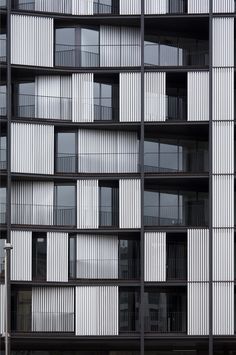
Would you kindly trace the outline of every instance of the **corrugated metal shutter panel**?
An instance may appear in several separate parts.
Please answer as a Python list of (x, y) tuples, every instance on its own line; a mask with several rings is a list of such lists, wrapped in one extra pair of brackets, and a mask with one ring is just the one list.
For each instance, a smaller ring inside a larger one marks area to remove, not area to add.
[(119, 99), (120, 103), (119, 107), (120, 109), (120, 122), (141, 122), (141, 77), (140, 73), (120, 73)]
[(188, 335), (208, 335), (209, 333), (209, 283), (188, 283)]
[(118, 279), (118, 236), (85, 235), (81, 235), (77, 234), (77, 241), (76, 274), (77, 278), (98, 279), (102, 278), (105, 279)]
[(13, 247), (11, 254), (11, 280), (20, 281), (32, 281), (32, 232), (22, 231), (11, 231), (11, 243)]
[(139, 179), (120, 179), (119, 182), (119, 222), (120, 228), (140, 228), (141, 224), (141, 188)]
[(219, 283), (219, 282), (214, 283), (213, 281), (213, 335), (234, 335), (234, 282), (223, 282)]
[(91, 335), (107, 336), (110, 335), (118, 335), (118, 287), (114, 286), (88, 287), (86, 286), (84, 287), (76, 287), (76, 335), (84, 336)]
[(209, 281), (209, 230), (205, 229), (189, 229), (188, 232), (188, 272), (188, 281)]
[(164, 72), (158, 73), (154, 73), (145, 73), (145, 112), (144, 121), (166, 121), (166, 73)]
[(209, 0), (188, 0), (188, 13), (209, 13)]
[(41, 332), (74, 332), (74, 288), (70, 287), (32, 287), (32, 331)]
[(127, 14), (133, 15), (142, 13), (141, 12), (141, 0), (120, 0), (120, 14), (125, 15), (129, 15)]
[(188, 121), (209, 121), (209, 72), (188, 72), (187, 76), (188, 78), (188, 85), (187, 83), (188, 89)]
[(234, 0), (213, 0), (213, 12), (218, 13), (229, 13), (234, 12)]
[(231, 229), (213, 229), (212, 239), (213, 247), (213, 281), (234, 281), (234, 232), (233, 228)]
[(11, 143), (11, 171), (14, 172), (24, 173), (41, 174), (53, 174), (54, 170), (54, 127), (47, 125), (12, 123), (11, 126), (11, 132), (12, 136)]
[(93, 0), (72, 0), (72, 14), (75, 15), (93, 15)]
[(94, 91), (93, 85), (94, 77), (92, 73), (84, 73), (80, 74), (72, 74), (72, 122), (94, 122)]
[(11, 191), (11, 223), (14, 224), (32, 224), (33, 220), (32, 208), (33, 200), (33, 183), (31, 182), (25, 182), (19, 181), (21, 182), (12, 182)]
[(47, 233), (47, 281), (58, 282), (67, 282), (68, 280), (68, 233), (54, 233)]
[(54, 27), (52, 18), (48, 18), (33, 16), (15, 15), (11, 15), (11, 63), (14, 64), (40, 66), (53, 67), (53, 37)]
[(33, 224), (40, 225), (53, 225), (53, 207), (54, 187), (54, 183), (52, 182), (33, 182)]
[(141, 64), (141, 33), (139, 28), (125, 27), (121, 27), (121, 61), (120, 65), (128, 67), (133, 66), (140, 66)]
[(5, 331), (5, 286), (6, 285), (2, 284), (0, 286), (0, 334), (3, 334)]
[(168, 12), (168, 0), (145, 0), (145, 14), (164, 14)]
[(213, 18), (213, 67), (234, 67), (234, 18)]
[(98, 180), (78, 180), (77, 183), (77, 229), (97, 229), (98, 227), (99, 216), (98, 199)]
[(145, 233), (145, 259), (144, 264), (145, 270), (144, 277), (144, 281), (159, 281), (161, 282), (166, 281), (166, 233), (159, 232), (159, 233), (155, 232), (151, 233)]
[(120, 27), (110, 26), (101, 26), (100, 29), (100, 63), (101, 67), (110, 67), (114, 66), (117, 67), (121, 65), (121, 46), (120, 48), (121, 40), (121, 32)]
[(60, 13), (71, 14), (72, 8), (72, 0), (56, 0), (58, 1), (52, 0), (35, 0), (35, 9), (36, 11), (51, 12)]

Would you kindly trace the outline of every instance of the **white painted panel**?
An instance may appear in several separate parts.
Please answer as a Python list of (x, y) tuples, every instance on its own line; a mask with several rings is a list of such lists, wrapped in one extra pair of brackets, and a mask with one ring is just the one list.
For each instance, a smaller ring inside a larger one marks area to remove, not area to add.
[(121, 65), (121, 46), (120, 48), (121, 40), (121, 32), (120, 27), (110, 26), (100, 26), (100, 66), (103, 67), (108, 67), (117, 66), (117, 67)]
[(53, 225), (53, 207), (54, 187), (54, 183), (52, 182), (33, 182), (33, 223), (31, 224), (42, 225)]
[(3, 334), (5, 331), (5, 299), (5, 286), (4, 284), (0, 284), (0, 334)]
[(71, 10), (72, 0), (56, 0), (58, 1), (52, 0), (35, 0), (35, 9), (36, 11), (49, 12), (62, 13), (66, 14), (70, 14), (72, 9)]
[(11, 280), (18, 281), (32, 281), (32, 232), (24, 231), (11, 231), (11, 243), (13, 247), (11, 254)]
[(11, 171), (13, 172), (37, 174), (53, 174), (54, 170), (54, 127), (47, 125), (32, 124), (12, 123), (11, 128), (12, 139), (11, 140)]
[(145, 73), (145, 112), (144, 121), (165, 121), (167, 113), (166, 112), (166, 72), (155, 73), (151, 72), (149, 73)]
[(217, 176), (213, 175), (212, 184), (213, 212), (212, 210), (213, 216), (213, 227), (228, 227), (234, 228), (234, 176), (226, 176), (228, 175)]
[(120, 111), (119, 114), (120, 118), (120, 122), (141, 122), (141, 77), (140, 73), (120, 73), (119, 97), (120, 106), (119, 104)]
[(98, 197), (99, 193), (98, 186), (98, 180), (78, 180), (77, 183), (77, 229), (94, 229), (98, 228), (99, 216)]
[(213, 259), (213, 281), (234, 281), (234, 228), (226, 229), (222, 228), (218, 229), (213, 228), (212, 237)]
[(75, 15), (93, 15), (93, 0), (72, 0), (72, 14)]
[(188, 0), (188, 13), (209, 13), (209, 0)]
[(187, 289), (188, 293), (188, 303), (187, 301), (188, 307), (188, 326), (187, 335), (209, 335), (209, 284), (200, 282), (201, 283), (188, 283)]
[(189, 229), (187, 237), (187, 247), (188, 251), (187, 255), (188, 263), (188, 281), (209, 281), (209, 229)]
[(234, 12), (234, 0), (213, 0), (213, 12), (218, 13), (229, 13)]
[(76, 335), (84, 336), (91, 335), (98, 335), (103, 336), (114, 335), (118, 335), (118, 310), (119, 306), (118, 301), (118, 287), (114, 286), (110, 286), (92, 287), (84, 286), (86, 287), (76, 287)]
[(139, 179), (120, 179), (119, 182), (119, 224), (120, 228), (140, 228), (141, 224), (141, 187)]
[(168, 0), (145, 0), (145, 14), (166, 14), (168, 11)]
[(53, 67), (53, 36), (54, 27), (52, 18), (47, 18), (34, 16), (16, 15), (11, 15), (11, 63), (14, 64), (40, 66)]
[(142, 13), (141, 12), (141, 0), (120, 0), (120, 14), (125, 15), (129, 15), (127, 14), (133, 15)]
[(234, 18), (213, 18), (213, 59), (213, 67), (234, 67)]
[(160, 232), (152, 232), (148, 233), (145, 233), (145, 244), (144, 269), (145, 267), (144, 274), (144, 281), (159, 281), (161, 282), (166, 281), (166, 233)]
[(188, 80), (187, 86), (188, 94), (188, 101), (187, 110), (188, 108), (187, 119), (189, 121), (209, 121), (209, 72), (188, 72), (187, 76)]
[(68, 282), (68, 233), (52, 232), (54, 233), (47, 233), (47, 281), (58, 282)]
[(213, 285), (213, 335), (233, 335), (234, 333), (234, 282), (214, 282)]
[(92, 73), (83, 73), (79, 74), (72, 74), (72, 122), (94, 122), (94, 91), (93, 84), (94, 78)]
[(32, 287), (32, 331), (36, 331), (38, 332), (42, 331), (53, 332), (74, 332), (74, 288), (70, 287)]
[(118, 236), (82, 235), (78, 234), (77, 237), (76, 269), (76, 277), (80, 279), (101, 279), (99, 278), (108, 279), (118, 279)]
[(123, 66), (129, 67), (134, 66), (140, 66), (141, 64), (141, 33), (139, 28), (125, 27), (121, 27), (121, 61), (120, 65)]
[(228, 68), (213, 68), (213, 120), (234, 120), (234, 69)]

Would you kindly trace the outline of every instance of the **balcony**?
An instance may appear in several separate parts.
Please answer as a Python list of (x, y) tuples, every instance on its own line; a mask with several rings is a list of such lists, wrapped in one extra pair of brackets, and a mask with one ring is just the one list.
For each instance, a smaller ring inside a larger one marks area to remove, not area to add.
[[(6, 38), (0, 38), (0, 62), (6, 62)], [(2, 34), (1, 37), (3, 36)]]
[(4, 281), (5, 275), (5, 259), (4, 257), (0, 257), (0, 282)]
[(166, 110), (167, 114), (166, 119), (169, 120), (182, 121), (186, 121), (187, 119), (187, 98), (186, 96), (180, 97), (182, 96), (170, 96), (169, 94), (166, 98)]
[(186, 312), (168, 312), (170, 311), (165, 312), (164, 310), (158, 309), (152, 309), (148, 311), (148, 316), (145, 317), (145, 332), (166, 333), (186, 333), (187, 329), (186, 328), (186, 323), (187, 317)]
[(6, 203), (0, 203), (0, 224), (5, 224), (6, 222)]
[(119, 211), (113, 209), (113, 206), (100, 206), (99, 215), (99, 226), (102, 227), (109, 227), (118, 228), (119, 224)]
[(122, 333), (126, 333), (139, 332), (140, 330), (140, 324), (139, 311), (137, 308), (135, 312), (130, 311), (127, 309), (120, 309), (119, 314), (119, 331)]
[(171, 14), (178, 14), (187, 13), (187, 0), (169, 0), (168, 7), (168, 13)]
[(93, 12), (95, 15), (98, 14), (113, 14), (118, 15), (119, 13), (119, 2), (117, 1), (111, 5), (109, 4), (110, 5), (100, 2), (94, 1), (93, 6)]
[(0, 170), (6, 170), (7, 166), (7, 161), (6, 156), (7, 152), (6, 149), (2, 148), (0, 148)]
[[(94, 104), (94, 121), (111, 121), (118, 122), (119, 120), (119, 108), (117, 107), (107, 106)], [(104, 100), (111, 100), (111, 98), (101, 98)], [(95, 99), (96, 101), (96, 98)]]
[(4, 85), (4, 90), (2, 86), (1, 88), (0, 95), (0, 117), (3, 116), (4, 118), (7, 114), (6, 101), (6, 88)]
[(167, 261), (166, 269), (167, 273), (167, 280), (186, 280), (187, 278), (187, 258), (182, 257), (170, 258), (168, 256)]

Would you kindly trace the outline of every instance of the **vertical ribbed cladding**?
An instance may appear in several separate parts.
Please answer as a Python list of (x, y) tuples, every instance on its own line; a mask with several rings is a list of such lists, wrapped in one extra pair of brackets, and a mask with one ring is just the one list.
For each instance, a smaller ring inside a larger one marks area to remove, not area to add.
[(72, 14), (75, 15), (93, 15), (93, 0), (72, 0)]
[(5, 299), (5, 284), (0, 284), (0, 334), (3, 334), (5, 331)]
[(193, 282), (188, 284), (188, 328), (187, 335), (208, 335), (209, 333), (209, 282), (202, 283), (204, 282)]
[(168, 11), (168, 0), (157, 0), (159, 1), (153, 0), (146, 0), (145, 3), (145, 14), (166, 14)]
[(234, 18), (214, 18), (213, 21), (213, 67), (234, 67)]
[(145, 233), (145, 248), (144, 281), (149, 282), (159, 281), (161, 282), (166, 281), (166, 233), (160, 232), (152, 232), (148, 233)]
[(77, 183), (77, 229), (97, 229), (99, 221), (99, 207), (98, 205), (99, 201), (99, 197), (98, 180), (78, 180)]
[(234, 282), (213, 282), (213, 335), (234, 335)]
[(68, 233), (51, 232), (53, 233), (47, 233), (47, 281), (56, 282), (68, 282)]
[(52, 18), (48, 18), (33, 16), (15, 15), (11, 15), (11, 63), (14, 64), (27, 65), (38, 66), (53, 67), (53, 50), (54, 52), (53, 43), (53, 30), (54, 32), (53, 20)]
[(91, 279), (118, 279), (118, 236), (92, 235), (83, 235), (77, 234), (76, 269), (76, 277), (80, 279), (82, 278)]
[(119, 182), (119, 228), (141, 228), (141, 183), (140, 179), (120, 179)]
[(166, 121), (166, 73), (162, 72), (156, 73), (151, 72), (149, 73), (145, 73), (145, 80), (145, 106), (144, 121)]
[(234, 12), (235, 7), (234, 2), (234, 0), (213, 0), (213, 12), (216, 13), (230, 13)]
[(94, 122), (94, 91), (93, 87), (94, 77), (93, 73), (81, 73), (76, 74), (72, 74), (72, 122)]
[(213, 150), (212, 165), (213, 174), (234, 174), (234, 121), (229, 122), (225, 121), (225, 122), (220, 121), (218, 122), (214, 121), (212, 129)]
[(119, 112), (120, 122), (140, 122), (141, 118), (141, 77), (140, 73), (120, 73), (119, 97)]
[(12, 137), (11, 144), (11, 171), (13, 172), (37, 174), (53, 174), (54, 170), (54, 126), (33, 124), (12, 123), (11, 128), (11, 133)]
[(33, 218), (32, 214), (31, 207), (25, 211), (20, 207), (23, 205), (31, 206), (33, 202), (33, 183), (31, 182), (27, 182), (20, 181), (16, 182), (12, 182), (11, 189), (11, 223), (14, 224), (30, 224), (33, 222)]
[(187, 234), (188, 242), (188, 282), (194, 282), (192, 281), (198, 282), (209, 281), (209, 229), (189, 229)]
[(11, 280), (22, 281), (32, 281), (32, 232), (24, 231), (11, 231), (11, 243), (13, 247), (11, 254)]
[(118, 335), (118, 311), (119, 307), (118, 294), (118, 286), (108, 286), (94, 287), (86, 286), (84, 287), (76, 287), (76, 332), (75, 330), (77, 336), (86, 336), (95, 335), (101, 336)]
[(222, 229), (213, 229), (212, 241), (213, 243), (213, 281), (234, 281), (234, 228), (225, 229), (221, 228)]
[(214, 120), (234, 120), (234, 68), (213, 68), (213, 116)]
[(52, 182), (33, 182), (33, 224), (40, 225), (52, 225), (53, 223), (53, 207), (54, 187), (54, 183)]
[(74, 288), (70, 287), (32, 287), (32, 331), (41, 332), (74, 332)]
[(138, 137), (136, 132), (127, 132), (105, 131), (81, 129), (78, 132), (78, 173), (133, 173), (138, 172), (138, 162), (139, 144)]
[(188, 13), (209, 13), (209, 0), (188, 0)]
[(123, 15), (136, 15), (141, 13), (141, 0), (120, 0), (120, 14)]
[(140, 30), (139, 28), (125, 27), (121, 27), (121, 61), (120, 66), (126, 66), (124, 67), (135, 66), (140, 66), (141, 64), (141, 41)]
[(187, 121), (209, 121), (209, 72), (188, 72), (187, 77), (188, 102), (187, 109)]
[(35, 0), (35, 11), (50, 12), (60, 13), (65, 14), (71, 14), (72, 12), (72, 0), (56, 0), (58, 1), (52, 0)]

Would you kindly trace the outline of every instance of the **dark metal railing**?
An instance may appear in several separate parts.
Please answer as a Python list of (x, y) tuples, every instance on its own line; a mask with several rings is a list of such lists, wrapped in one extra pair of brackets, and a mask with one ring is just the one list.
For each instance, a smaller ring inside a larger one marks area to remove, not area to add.
[(5, 224), (6, 222), (6, 203), (0, 203), (0, 224)]
[(93, 13), (96, 14), (119, 14), (119, 9), (118, 2), (115, 3), (117, 4), (107, 5), (109, 4), (104, 4), (100, 2), (95, 2), (94, 0), (93, 7)]
[(119, 225), (119, 212), (116, 210), (111, 206), (101, 206), (99, 212), (99, 226), (102, 227), (118, 227)]
[(27, 2), (26, 0), (26, 2), (15, 0), (13, 3), (13, 5), (14, 9), (28, 11), (35, 11), (35, 1)]
[(146, 316), (144, 320), (145, 328), (145, 332), (168, 333), (186, 333), (186, 312), (171, 312), (158, 309), (157, 310), (153, 309), (148, 311), (148, 316)]
[(169, 258), (168, 256), (167, 261), (167, 267), (166, 265), (167, 273), (167, 279), (170, 280), (186, 280), (187, 276), (187, 259), (183, 257)]
[(0, 116), (6, 116), (7, 114), (6, 100), (6, 96), (7, 97), (5, 92), (0, 92)]
[(6, 149), (1, 148), (0, 151), (0, 170), (6, 170), (7, 166), (7, 153)]
[(56, 172), (61, 173), (76, 173), (78, 170), (77, 165), (78, 159), (78, 155), (76, 154), (63, 153), (59, 153), (56, 155), (55, 164), (55, 168)]
[(187, 0), (169, 0), (168, 7), (168, 13), (172, 13), (176, 14), (181, 13), (187, 13)]
[(100, 105), (94, 104), (94, 120), (97, 121), (119, 121), (119, 109), (116, 107)]
[(0, 38), (0, 61), (2, 62), (6, 62), (6, 39)]
[(119, 316), (119, 331), (122, 332), (136, 332), (140, 331), (140, 325), (139, 312), (138, 308), (135, 312), (132, 312), (126, 309), (121, 309), (120, 307)]
[(171, 120), (177, 120), (186, 121), (187, 119), (187, 96), (172, 96), (168, 95), (166, 98), (166, 119)]

